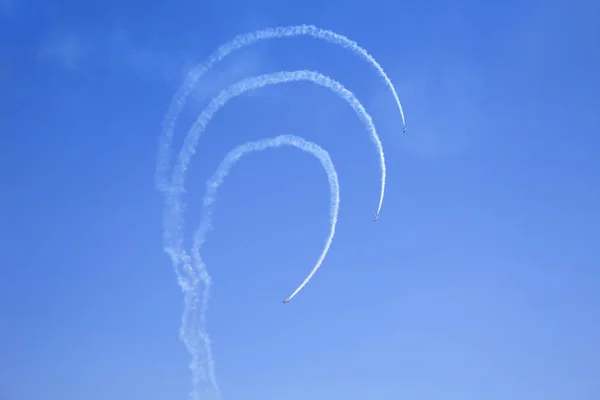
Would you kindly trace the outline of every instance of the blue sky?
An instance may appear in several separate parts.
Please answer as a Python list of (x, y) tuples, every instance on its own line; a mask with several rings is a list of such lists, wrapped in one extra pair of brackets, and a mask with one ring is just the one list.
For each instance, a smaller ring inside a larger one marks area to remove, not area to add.
[(220, 190), (211, 232), (203, 253), (214, 282), (207, 320), (223, 399), (395, 399), (446, 400), (599, 399), (600, 326), (598, 320), (600, 205), (598, 146), (599, 6), (592, 1), (426, 2), (266, 2), (164, 2), (97, 4), (27, 0), (0, 1), (1, 168), (0, 369), (0, 399), (184, 399), (190, 391), (189, 357), (178, 336), (183, 300), (169, 259), (161, 247), (163, 201), (153, 182), (161, 121), (187, 69), (237, 34), (272, 26), (308, 23), (341, 33), (360, 43), (380, 62), (396, 86), (406, 114), (408, 135), (400, 136), (401, 120), (391, 95), (372, 68), (351, 53), (308, 37), (265, 41), (237, 52), (212, 71), (188, 105), (174, 143), (178, 152), (186, 126), (216, 92), (243, 77), (280, 70), (313, 69), (337, 79), (354, 92), (374, 118), (388, 161), (388, 187), (379, 222), (372, 221), (379, 194), (378, 159), (365, 130), (348, 105), (326, 89), (302, 82), (265, 88), (232, 100), (210, 123), (187, 173), (187, 242), (199, 216), (204, 184), (228, 150), (244, 142), (286, 133), (304, 137), (328, 149), (340, 177), (341, 205), (337, 236), (322, 269), (289, 306), (280, 304), (312, 268), (328, 231), (329, 193), (325, 174), (315, 159), (292, 148), (255, 153), (241, 160)]

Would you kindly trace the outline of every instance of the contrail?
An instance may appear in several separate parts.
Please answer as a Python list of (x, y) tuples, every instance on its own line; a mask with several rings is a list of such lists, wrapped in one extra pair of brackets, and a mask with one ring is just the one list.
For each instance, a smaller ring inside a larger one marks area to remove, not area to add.
[[(241, 157), (250, 152), (262, 151), (266, 149), (284, 146), (293, 146), (316, 157), (321, 163), (327, 174), (330, 188), (330, 219), (331, 227), (323, 249), (315, 265), (306, 279), (295, 291), (291, 298), (307, 283), (320, 267), (328, 252), (335, 234), (340, 201), (338, 177), (333, 163), (327, 151), (316, 144), (299, 137), (291, 135), (283, 135), (272, 138), (247, 143), (237, 147), (228, 153), (207, 183), (205, 196), (203, 200), (203, 212), (199, 226), (195, 232), (191, 251), (194, 267), (205, 287), (200, 310), (200, 321), (195, 329), (204, 342), (204, 350), (208, 366), (208, 375), (213, 388), (218, 391), (209, 337), (205, 330), (206, 312), (208, 305), (211, 278), (200, 255), (201, 246), (205, 243), (207, 234), (212, 228), (212, 216), (218, 190), (231, 169)], [(194, 353), (192, 365), (198, 365), (201, 361), (198, 353)], [(198, 299), (199, 296), (197, 286), (194, 286), (191, 298)], [(189, 311), (195, 311), (195, 307), (190, 307)], [(197, 394), (198, 387), (195, 388)]]
[[(244, 79), (228, 87), (213, 98), (208, 106), (204, 109), (188, 132), (179, 155), (179, 159), (173, 171), (171, 191), (171, 196), (177, 198), (184, 189), (183, 185), (185, 174), (191, 158), (195, 151), (199, 138), (214, 115), (221, 108), (231, 99), (248, 91), (253, 90), (269, 85), (299, 81), (308, 81), (330, 89), (340, 97), (348, 102), (369, 132), (371, 139), (375, 145), (380, 159), (381, 179), (381, 186), (380, 197), (377, 209), (377, 215), (380, 212), (385, 194), (386, 176), (386, 169), (385, 158), (382, 145), (371, 117), (353, 93), (347, 89), (340, 83), (318, 72), (305, 70), (297, 71), (283, 71)], [(175, 214), (179, 211), (179, 207), (174, 207)]]
[[(251, 143), (238, 147), (226, 157), (207, 185), (202, 222), (195, 234), (190, 257), (184, 248), (183, 237), (183, 216), (185, 204), (180, 200), (184, 189), (185, 174), (199, 138), (216, 112), (231, 99), (247, 91), (274, 84), (304, 80), (329, 88), (349, 103), (368, 130), (379, 154), (381, 173), (381, 190), (376, 216), (380, 213), (384, 197), (386, 181), (386, 167), (382, 146), (371, 118), (354, 94), (338, 82), (317, 72), (305, 70), (267, 74), (242, 80), (219, 93), (202, 112), (188, 132), (175, 165), (171, 165), (171, 150), (175, 125), (188, 97), (201, 77), (217, 63), (236, 50), (261, 40), (298, 36), (309, 36), (336, 44), (353, 52), (371, 64), (383, 79), (393, 94), (405, 126), (404, 113), (394, 86), (381, 67), (369, 53), (355, 42), (342, 35), (310, 25), (300, 25), (265, 29), (237, 36), (231, 41), (220, 47), (202, 63), (197, 65), (187, 76), (175, 95), (163, 122), (163, 129), (160, 139), (155, 179), (157, 188), (165, 195), (166, 208), (163, 217), (164, 232), (163, 237), (165, 250), (171, 257), (179, 284), (184, 292), (184, 309), (179, 335), (192, 357), (190, 366), (193, 376), (193, 400), (200, 400), (200, 382), (208, 380), (211, 387), (206, 390), (220, 398), (216, 381), (209, 337), (204, 328), (211, 280), (200, 257), (200, 249), (205, 240), (205, 236), (211, 228), (210, 221), (216, 191), (231, 168), (244, 153), (286, 145), (295, 146), (311, 153), (320, 159), (327, 171), (332, 192), (331, 231), (322, 253), (314, 267), (307, 277), (289, 297), (291, 299), (305, 286), (321, 265), (334, 236), (339, 202), (337, 176), (327, 152), (315, 144), (294, 136), (286, 135)], [(201, 282), (205, 287), (201, 304), (199, 286)]]
[[(164, 235), (165, 251), (170, 255), (181, 287), (184, 293), (184, 310), (180, 332), (180, 338), (184, 343), (190, 354), (196, 354), (190, 367), (197, 372), (194, 379), (198, 380), (205, 376), (199, 365), (200, 353), (195, 336), (195, 325), (197, 297), (197, 290), (193, 289), (203, 277), (198, 278), (197, 273), (192, 267), (190, 258), (184, 249), (183, 238), (183, 216), (184, 206), (180, 196), (185, 190), (184, 186), (185, 176), (191, 157), (194, 153), (199, 138), (214, 115), (231, 99), (248, 91), (275, 84), (298, 81), (309, 81), (321, 86), (329, 88), (340, 97), (348, 102), (367, 129), (379, 153), (381, 172), (381, 191), (377, 214), (381, 208), (384, 195), (386, 179), (386, 167), (382, 146), (371, 118), (354, 94), (338, 82), (326, 76), (314, 71), (301, 70), (289, 72), (285, 71), (244, 79), (232, 85), (218, 94), (201, 113), (187, 134), (176, 165), (173, 171), (171, 185), (166, 192), (166, 206), (164, 218)], [(313, 275), (314, 270), (293, 293), (293, 297), (299, 292)]]
[(194, 67), (176, 93), (163, 122), (163, 134), (160, 139), (157, 170), (155, 179), (158, 189), (162, 191), (168, 191), (167, 174), (170, 156), (174, 127), (187, 98), (195, 87), (198, 80), (217, 63), (233, 52), (261, 40), (299, 36), (308, 36), (338, 45), (353, 52), (373, 66), (383, 79), (393, 95), (401, 115), (404, 127), (406, 125), (403, 110), (395, 88), (391, 81), (379, 63), (363, 48), (356, 42), (340, 34), (311, 25), (298, 25), (282, 27), (269, 28), (239, 35), (232, 40), (221, 46), (201, 63)]

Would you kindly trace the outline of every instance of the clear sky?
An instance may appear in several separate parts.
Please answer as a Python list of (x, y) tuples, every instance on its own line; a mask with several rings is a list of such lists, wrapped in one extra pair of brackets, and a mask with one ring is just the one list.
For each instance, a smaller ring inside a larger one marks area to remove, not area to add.
[(380, 220), (372, 223), (379, 195), (378, 157), (366, 131), (348, 104), (326, 89), (307, 83), (290, 83), (261, 89), (234, 99), (215, 117), (201, 139), (187, 175), (186, 246), (200, 215), (205, 182), (228, 151), (247, 141), (284, 134), (303, 136), (328, 150), (340, 176), (341, 202), (337, 236), (321, 270), (289, 305), (280, 304), (312, 269), (328, 232), (329, 188), (319, 161), (291, 147), (250, 154), (238, 163), (219, 192), (212, 231), (202, 253), (214, 282), (208, 313), (217, 377), (224, 400), (388, 399), (443, 400), (596, 400), (600, 398), (600, 271), (600, 174), (599, 145), (600, 31), (598, 2), (542, 0), (497, 2), (436, 0), (427, 2), (291, 1), (50, 2), (39, 0), (0, 1), (0, 155), (2, 187), (0, 198), (0, 398), (8, 400), (161, 400), (186, 399), (191, 389), (188, 354), (178, 337), (183, 298), (162, 243), (163, 198), (153, 185), (161, 120), (188, 69), (237, 34), (273, 26), (309, 23), (344, 34), (368, 49), (390, 76), (403, 103), (408, 131), (404, 137), (394, 98), (373, 69), (355, 55), (331, 44), (306, 37), (264, 41), (231, 55), (202, 81), (176, 133), (175, 148), (178, 152), (186, 128), (212, 95), (243, 77), (282, 70), (311, 69), (332, 77), (351, 89), (372, 115), (387, 154), (388, 184)]

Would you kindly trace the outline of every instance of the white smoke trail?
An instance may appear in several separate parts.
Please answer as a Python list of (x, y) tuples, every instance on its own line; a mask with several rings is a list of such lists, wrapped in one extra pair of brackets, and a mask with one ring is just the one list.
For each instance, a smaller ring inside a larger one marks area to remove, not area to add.
[(198, 80), (212, 67), (233, 52), (261, 40), (299, 36), (308, 36), (338, 45), (353, 52), (373, 66), (384, 80), (394, 97), (402, 118), (403, 125), (406, 126), (403, 110), (395, 88), (391, 81), (379, 63), (363, 48), (356, 42), (340, 34), (311, 25), (300, 25), (283, 27), (269, 28), (239, 35), (232, 40), (221, 46), (206, 59), (195, 67), (187, 76), (184, 82), (175, 95), (163, 123), (163, 134), (160, 139), (158, 162), (156, 173), (156, 185), (160, 191), (169, 191), (167, 177), (174, 127), (187, 98), (195, 87)]
[[(210, 279), (206, 277), (198, 277), (184, 248), (183, 241), (183, 216), (184, 206), (180, 196), (185, 192), (184, 184), (186, 171), (197, 144), (199, 138), (214, 115), (221, 108), (231, 99), (245, 92), (269, 85), (305, 80), (330, 89), (349, 104), (366, 127), (379, 153), (381, 172), (381, 190), (377, 214), (381, 208), (385, 191), (386, 173), (385, 161), (382, 146), (371, 118), (355, 95), (338, 82), (317, 72), (303, 70), (299, 71), (273, 73), (244, 79), (220, 92), (201, 113), (187, 134), (172, 176), (171, 186), (165, 188), (166, 204), (164, 219), (164, 240), (165, 250), (171, 257), (181, 287), (184, 293), (184, 309), (180, 331), (180, 338), (192, 356), (191, 370), (195, 371), (193, 384), (198, 385), (201, 378), (205, 378), (205, 372), (201, 368), (199, 361), (205, 348), (200, 350), (195, 336), (197, 332), (196, 314), (198, 301), (196, 288), (200, 279)], [(306, 284), (314, 274), (313, 270), (293, 294), (294, 297)]]
[[(327, 151), (316, 144), (299, 137), (291, 135), (283, 135), (272, 138), (247, 143), (236, 148), (228, 153), (206, 185), (206, 192), (203, 202), (203, 212), (199, 226), (194, 235), (193, 246), (191, 252), (195, 268), (205, 286), (200, 313), (200, 322), (197, 328), (199, 335), (204, 341), (204, 349), (208, 366), (208, 375), (213, 388), (218, 391), (209, 337), (205, 330), (206, 312), (208, 305), (211, 278), (200, 255), (201, 246), (205, 243), (207, 234), (212, 228), (212, 216), (218, 190), (231, 169), (241, 157), (250, 152), (260, 151), (270, 148), (275, 148), (283, 146), (293, 146), (318, 158), (327, 174), (330, 188), (330, 231), (322, 251), (309, 276), (313, 276), (322, 264), (330, 248), (335, 232), (340, 201), (338, 177), (333, 163)], [(197, 299), (198, 293), (195, 287), (194, 292)], [(199, 363), (200, 359), (196, 359), (193, 363)], [(308, 283), (308, 277), (302, 285)], [(300, 290), (296, 289), (295, 294)]]
[[(269, 85), (305, 80), (330, 89), (340, 97), (348, 102), (369, 132), (379, 154), (381, 174), (381, 189), (377, 213), (378, 215), (384, 199), (386, 180), (386, 166), (382, 145), (370, 116), (353, 93), (338, 82), (317, 72), (301, 70), (289, 72), (280, 72), (244, 79), (234, 84), (219, 93), (201, 113), (187, 134), (176, 165), (173, 171), (172, 182), (166, 200), (167, 205), (164, 219), (165, 231), (164, 237), (166, 250), (171, 256), (180, 281), (183, 275), (189, 275), (193, 274), (188, 264), (183, 260), (186, 254), (183, 248), (183, 204), (180, 198), (184, 188), (185, 173), (198, 142), (199, 138), (214, 115), (221, 108), (231, 99), (245, 92)], [(183, 261), (183, 267), (178, 267)]]
[[(203, 327), (210, 284), (210, 278), (199, 257), (199, 249), (204, 239), (198, 239), (199, 246), (194, 245), (193, 261), (183, 248), (183, 218), (184, 206), (180, 199), (184, 190), (184, 177), (191, 157), (194, 153), (197, 141), (212, 117), (228, 100), (242, 93), (268, 85), (299, 80), (306, 80), (331, 89), (350, 104), (369, 131), (379, 153), (381, 166), (381, 191), (377, 212), (379, 216), (384, 196), (386, 177), (386, 169), (382, 147), (371, 118), (353, 94), (339, 83), (316, 72), (308, 71), (283, 72), (265, 75), (241, 81), (222, 92), (204, 110), (186, 136), (185, 143), (179, 155), (179, 161), (172, 170), (172, 182), (167, 181), (170, 165), (171, 149), (175, 124), (188, 97), (195, 87), (198, 81), (210, 68), (234, 51), (263, 39), (278, 38), (307, 35), (339, 45), (354, 52), (375, 67), (393, 94), (405, 125), (404, 114), (394, 86), (381, 67), (368, 52), (353, 41), (341, 35), (309, 25), (265, 29), (238, 36), (231, 41), (222, 46), (201, 64), (194, 68), (177, 92), (163, 121), (163, 132), (160, 139), (158, 158), (155, 178), (157, 189), (165, 194), (166, 207), (163, 219), (164, 229), (163, 238), (166, 252), (170, 255), (177, 275), (178, 282), (184, 293), (184, 309), (179, 336), (192, 356), (190, 367), (193, 373), (194, 399), (198, 399), (201, 394), (199, 387), (201, 380), (208, 378), (203, 368), (202, 358), (208, 360), (208, 377), (213, 387), (218, 393), (210, 347), (210, 340)], [(294, 297), (309, 281), (321, 264), (331, 241), (335, 226), (333, 222), (332, 233), (316, 266), (290, 297)], [(198, 321), (197, 307), (199, 302), (198, 286), (201, 281), (206, 287), (202, 304), (200, 321)], [(199, 340), (204, 341), (204, 346), (200, 346)], [(202, 237), (197, 232), (195, 238)]]
[(178, 162), (174, 169), (172, 179), (172, 195), (177, 195), (182, 191), (185, 174), (191, 158), (195, 151), (199, 138), (214, 115), (221, 108), (231, 99), (245, 92), (270, 85), (299, 81), (308, 81), (330, 89), (340, 97), (348, 102), (369, 132), (371, 139), (375, 145), (380, 159), (381, 179), (381, 186), (380, 197), (377, 209), (378, 215), (384, 199), (386, 180), (386, 169), (385, 158), (382, 145), (371, 117), (353, 93), (347, 89), (340, 83), (318, 72), (305, 70), (298, 71), (285, 71), (267, 74), (244, 79), (232, 85), (213, 98), (208, 106), (204, 109), (188, 132), (179, 156)]

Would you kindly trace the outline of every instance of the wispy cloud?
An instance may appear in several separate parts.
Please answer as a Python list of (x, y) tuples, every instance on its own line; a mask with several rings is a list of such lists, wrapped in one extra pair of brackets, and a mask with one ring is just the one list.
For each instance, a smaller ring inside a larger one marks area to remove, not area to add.
[(40, 60), (47, 62), (56, 66), (70, 70), (74, 70), (80, 68), (87, 54), (87, 49), (85, 44), (79, 36), (71, 33), (62, 31), (51, 34), (46, 38), (37, 51), (37, 55)]
[(176, 50), (167, 50), (142, 44), (138, 42), (126, 31), (122, 29), (115, 29), (108, 35), (105, 43), (103, 43), (104, 53), (100, 56), (104, 59), (98, 61), (106, 63), (112, 67), (128, 71), (143, 79), (159, 79), (169, 81), (181, 79), (184, 71), (184, 66), (188, 60), (192, 55), (187, 52)]
[[(61, 30), (54, 32), (46, 37), (37, 50), (38, 60), (69, 70), (85, 70), (89, 68), (104, 68), (115, 69), (133, 74), (143, 80), (160, 80), (177, 83), (181, 82), (190, 69), (215, 49), (205, 48), (201, 52), (190, 49), (167, 49), (137, 41), (134, 36), (123, 29), (115, 29), (109, 32), (83, 33), (78, 34)], [(258, 50), (243, 51), (242, 56), (233, 56), (212, 70), (202, 81), (192, 97), (195, 101), (202, 102), (231, 83), (248, 76), (260, 73), (263, 58)]]

